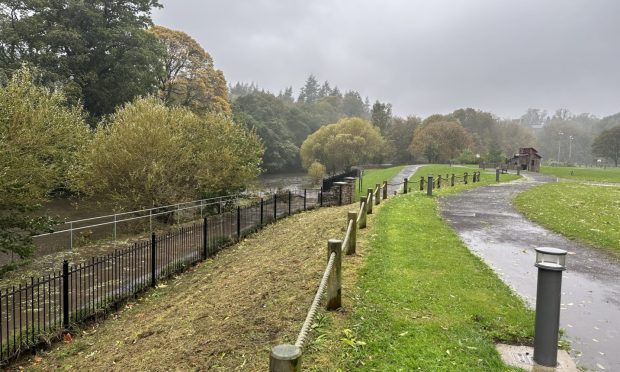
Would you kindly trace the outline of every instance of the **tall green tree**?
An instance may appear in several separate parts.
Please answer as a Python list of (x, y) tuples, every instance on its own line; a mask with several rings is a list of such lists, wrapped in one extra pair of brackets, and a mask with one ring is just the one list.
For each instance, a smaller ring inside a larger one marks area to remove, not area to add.
[(408, 149), (413, 139), (415, 130), (419, 127), (421, 122), (420, 118), (413, 116), (409, 116), (405, 118), (396, 117), (392, 119), (392, 124), (388, 129), (385, 137), (389, 144), (389, 146), (392, 150), (392, 158), (395, 163), (408, 163), (412, 162), (414, 158)]
[(298, 100), (299, 103), (303, 103), (312, 104), (316, 102), (319, 98), (320, 89), (318, 80), (315, 76), (311, 74), (307, 79), (304, 86), (301, 88)]
[(592, 145), (592, 153), (596, 156), (607, 158), (613, 161), (616, 168), (620, 159), (620, 125), (611, 128), (603, 131), (600, 135), (596, 137)]
[(31, 235), (47, 228), (49, 221), (44, 218), (35, 218), (32, 213), (44, 202), (53, 190), (65, 188), (68, 182), (67, 175), (76, 164), (76, 153), (88, 145), (90, 135), (90, 131), (84, 120), (84, 113), (80, 108), (68, 105), (63, 94), (35, 85), (32, 72), (27, 69), (20, 69), (14, 73), (12, 79), (7, 86), (0, 88), (0, 252), (14, 252), (23, 257), (28, 256), (32, 250)]
[(160, 57), (165, 52), (154, 36), (145, 30), (151, 25), (151, 8), (160, 6), (158, 0), (91, 0), (87, 1), (49, 0), (12, 0), (3, 2), (0, 6), (0, 67), (8, 76), (26, 62), (39, 68), (43, 82), (51, 87), (62, 86), (67, 95), (73, 102), (82, 101), (87, 111), (93, 116), (98, 117), (113, 112), (116, 106), (132, 100), (136, 96), (144, 95), (156, 91), (158, 78), (163, 71)]
[(387, 103), (383, 103), (376, 101), (372, 108), (371, 115), (371, 120), (374, 126), (376, 126), (381, 131), (384, 135), (391, 124), (392, 116), (392, 108), (391, 104)]
[(415, 131), (413, 139), (409, 149), (413, 156), (425, 156), (429, 162), (446, 162), (457, 158), (465, 149), (470, 149), (474, 144), (471, 134), (458, 122), (440, 121), (435, 121), (428, 124), (418, 127)]

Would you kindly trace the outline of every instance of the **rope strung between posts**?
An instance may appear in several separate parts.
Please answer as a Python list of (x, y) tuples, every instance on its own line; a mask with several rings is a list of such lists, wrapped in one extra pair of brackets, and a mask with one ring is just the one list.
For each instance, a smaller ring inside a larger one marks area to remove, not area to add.
[(307, 316), (299, 334), (295, 343), (295, 346), (302, 348), (306, 338), (311, 325), (313, 321), (321, 298), (325, 292), (327, 284), (328, 279), (333, 267), (336, 255), (333, 251), (330, 256), (329, 260), (322, 278), (318, 289), (313, 301), (309, 309)]
[(361, 219), (362, 215), (362, 211), (366, 208), (366, 203), (367, 202), (363, 201), (360, 206), (360, 208), (358, 212), (358, 216), (356, 220), (357, 223), (359, 223)]
[(350, 238), (351, 233), (353, 225), (353, 220), (350, 220), (348, 224), (347, 231), (344, 239), (342, 245), (342, 249), (345, 250), (348, 245)]

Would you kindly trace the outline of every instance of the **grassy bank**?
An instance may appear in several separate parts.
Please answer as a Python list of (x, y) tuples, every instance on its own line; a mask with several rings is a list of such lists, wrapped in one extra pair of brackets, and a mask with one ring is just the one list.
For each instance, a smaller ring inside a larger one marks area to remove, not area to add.
[(340, 313), (329, 315), (329, 326), (325, 327), (318, 323), (319, 340), (305, 360), (305, 367), (311, 370), (426, 371), (503, 371), (512, 369), (504, 365), (495, 349), (496, 340), (511, 343), (531, 343), (533, 330), (533, 314), (517, 296), (478, 258), (470, 253), (458, 237), (439, 217), (436, 198), (429, 198), (421, 193), (414, 193), (387, 201), (380, 208), (369, 230), (370, 238), (368, 250), (361, 253), (366, 256), (354, 293), (346, 293), (345, 309)]
[(609, 250), (620, 256), (620, 187), (613, 187), (595, 186), (575, 183), (562, 182), (541, 185), (519, 194), (515, 197), (513, 204), (530, 219), (569, 238), (574, 239), (593, 246)]
[[(462, 166), (436, 165), (427, 165), (419, 168), (410, 178), (411, 186), (412, 191), (419, 190), (419, 181), (422, 176), (426, 178), (430, 173), (436, 178), (442, 174), (442, 179), (448, 175), (454, 174), (459, 180), (455, 183), (455, 187), (444, 187), (448, 183), (443, 183), (442, 189), (435, 189), (433, 194), (442, 195), (458, 192), (475, 187), (486, 185), (495, 184), (496, 180), (495, 170), (491, 170), (485, 171), (480, 169), (476, 166)], [(500, 174), (500, 182), (507, 182), (521, 178), (515, 174)], [(472, 183), (472, 175), (474, 171), (481, 171), (480, 182)], [(462, 179), (466, 171), (469, 175), (468, 180), (468, 184), (464, 186)]]
[(365, 169), (363, 174), (362, 181), (362, 192), (359, 191), (359, 180), (356, 181), (356, 200), (359, 200), (360, 195), (366, 195), (368, 188), (374, 188), (376, 184), (383, 183), (383, 181), (389, 181), (399, 173), (405, 166), (397, 166), (393, 167), (380, 169)]
[(599, 182), (605, 182), (620, 183), (620, 168), (615, 168), (609, 167), (605, 169), (599, 168), (564, 167), (557, 167), (543, 166), (541, 169), (541, 173), (555, 176), (569, 180)]
[(28, 370), (70, 370), (113, 371), (174, 370), (263, 371), (268, 369), (269, 352), (272, 346), (295, 339), (303, 322), (325, 267), (326, 239), (344, 236), (348, 206), (321, 209), (297, 214), (271, 225), (170, 281), (161, 284), (107, 319), (79, 332), (70, 343), (55, 346), (50, 350), (22, 362), (21, 366)]

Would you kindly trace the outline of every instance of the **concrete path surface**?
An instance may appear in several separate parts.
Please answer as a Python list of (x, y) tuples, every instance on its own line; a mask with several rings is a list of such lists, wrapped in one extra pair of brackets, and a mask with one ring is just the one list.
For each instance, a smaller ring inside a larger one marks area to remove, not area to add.
[(408, 165), (402, 169), (398, 174), (388, 181), (388, 195), (393, 195), (395, 191), (398, 192), (402, 189), (405, 178), (408, 178), (416, 172), (418, 168), (423, 165)]
[(569, 240), (558, 234), (549, 231), (526, 219), (511, 206), (511, 200), (516, 194), (541, 183), (554, 182), (553, 178), (527, 172), (524, 180), (472, 189), (462, 193), (442, 198), (440, 202), (442, 216), (457, 232), (468, 247), (498, 273), (501, 278), (526, 300), (534, 308), (535, 304), (537, 271), (535, 267), (535, 247), (546, 246), (561, 248), (569, 251), (567, 262), (568, 270), (564, 272), (562, 288), (561, 328), (565, 329), (578, 365), (593, 370), (620, 371), (620, 262), (609, 254)]

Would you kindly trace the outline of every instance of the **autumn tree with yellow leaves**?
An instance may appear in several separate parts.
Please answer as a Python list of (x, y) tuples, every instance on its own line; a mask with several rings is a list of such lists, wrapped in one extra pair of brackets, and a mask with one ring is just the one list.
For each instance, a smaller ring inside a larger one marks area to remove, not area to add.
[(159, 96), (168, 106), (185, 106), (197, 114), (204, 114), (208, 112), (230, 114), (231, 109), (228, 97), (228, 88), (223, 72), (215, 68), (212, 57), (202, 47), (198, 42), (184, 32), (173, 30), (160, 26), (153, 26), (150, 30), (164, 46), (167, 52), (163, 60), (165, 72), (159, 80)]

